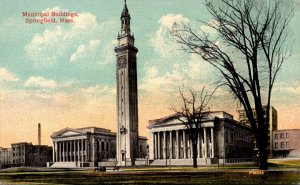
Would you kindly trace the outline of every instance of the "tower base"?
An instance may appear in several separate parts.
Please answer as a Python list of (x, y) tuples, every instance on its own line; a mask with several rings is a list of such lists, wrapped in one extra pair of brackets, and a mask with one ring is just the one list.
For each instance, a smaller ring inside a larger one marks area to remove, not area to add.
[(128, 158), (124, 161), (118, 161), (117, 166), (123, 167), (130, 166), (135, 166), (135, 160), (130, 158)]

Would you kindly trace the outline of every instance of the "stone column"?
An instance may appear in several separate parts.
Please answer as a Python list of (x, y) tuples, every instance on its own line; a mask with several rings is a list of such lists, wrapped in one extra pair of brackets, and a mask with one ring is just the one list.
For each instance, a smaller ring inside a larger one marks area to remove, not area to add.
[(66, 141), (66, 162), (69, 162), (69, 141)]
[(53, 141), (53, 162), (55, 162), (55, 149), (56, 143), (57, 142)]
[(58, 160), (58, 142), (55, 142), (55, 162), (59, 161)]
[(166, 159), (167, 157), (167, 144), (166, 135), (166, 131), (164, 131), (163, 134), (163, 159)]
[(62, 141), (62, 157), (63, 157), (62, 161), (65, 162), (66, 161), (65, 158), (66, 154), (65, 156), (65, 141)]
[(107, 154), (106, 147), (106, 138), (103, 142), (104, 150), (104, 159), (106, 159), (106, 152)]
[(204, 135), (203, 133), (204, 137), (204, 153), (203, 157), (206, 158), (207, 158), (207, 142), (206, 131), (206, 127), (202, 128), (204, 129)]
[(211, 158), (214, 158), (214, 136), (213, 127), (211, 127)]
[(179, 130), (176, 130), (176, 142), (177, 146), (176, 155), (176, 159), (179, 159), (180, 143), (179, 145)]
[(80, 144), (79, 140), (76, 140), (77, 148), (77, 152), (76, 150), (77, 154), (77, 162), (80, 162)]
[(110, 158), (110, 142), (108, 141), (107, 145), (108, 143), (108, 158)]
[(80, 157), (79, 155), (80, 162), (79, 160), (80, 164), (83, 160), (83, 139), (81, 139), (79, 140), (80, 146), (79, 150), (80, 152)]
[(101, 152), (102, 154), (101, 144), (102, 140), (100, 139), (98, 139), (98, 143), (99, 151), (98, 150), (99, 154), (99, 159), (102, 160), (102, 156)]
[(83, 161), (89, 161), (89, 152), (88, 139), (85, 139), (85, 160)]
[(157, 159), (157, 136), (155, 132), (153, 132), (153, 147), (154, 159)]
[(70, 141), (67, 141), (67, 161), (70, 162), (71, 161), (70, 150), (70, 143), (71, 145)]
[(198, 154), (197, 158), (201, 158), (201, 143), (200, 132), (198, 133), (197, 144), (197, 148)]
[(162, 158), (161, 157), (161, 153), (160, 148), (161, 150), (161, 145), (160, 132), (158, 132), (158, 159)]
[(70, 151), (69, 149), (69, 157), (70, 155), (69, 161), (72, 162), (73, 160), (73, 155), (72, 154), (73, 144), (71, 139), (69, 142)]
[(86, 139), (84, 140), (85, 144), (85, 156), (84, 154), (85, 158), (84, 161), (89, 161), (89, 151), (88, 147), (89, 149), (88, 144), (88, 139)]
[(58, 141), (59, 151), (58, 153), (59, 157), (59, 162), (63, 161), (62, 160), (62, 145), (61, 140), (59, 143)]
[(171, 160), (173, 157), (173, 145), (172, 134), (172, 130), (168, 133), (170, 133), (170, 141), (169, 146), (170, 150), (169, 148), (170, 153), (170, 155), (169, 153)]
[(76, 162), (76, 140), (73, 140), (73, 147), (74, 149), (73, 150), (74, 162)]
[(185, 160), (186, 156), (186, 152), (187, 154), (186, 149), (186, 139), (185, 130), (181, 130), (183, 131), (183, 157)]

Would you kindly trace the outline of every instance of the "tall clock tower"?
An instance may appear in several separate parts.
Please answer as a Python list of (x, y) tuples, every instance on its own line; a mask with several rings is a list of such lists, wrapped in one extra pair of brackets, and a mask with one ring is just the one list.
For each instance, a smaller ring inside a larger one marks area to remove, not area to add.
[(118, 35), (118, 45), (115, 49), (116, 55), (116, 69), (117, 91), (117, 131), (116, 144), (117, 146), (116, 155), (119, 166), (130, 166), (135, 164), (135, 158), (137, 158), (138, 152), (138, 108), (137, 77), (136, 56), (138, 49), (134, 45), (134, 37), (131, 33), (130, 26), (130, 22), (131, 18), (125, 0), (125, 4), (120, 18), (121, 22), (121, 31)]

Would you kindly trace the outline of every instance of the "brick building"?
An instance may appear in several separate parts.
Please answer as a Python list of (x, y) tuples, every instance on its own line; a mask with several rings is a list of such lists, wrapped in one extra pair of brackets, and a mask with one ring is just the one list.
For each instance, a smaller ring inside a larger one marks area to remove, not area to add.
[(32, 145), (32, 143), (22, 142), (21, 143), (17, 143), (11, 144), (11, 158), (12, 166), (16, 167), (17, 166), (27, 166), (42, 167), (46, 166), (46, 162), (47, 162), (52, 159), (52, 147), (44, 145)]
[(278, 130), (273, 133), (273, 139), (274, 143), (273, 148), (273, 156), (274, 158), (287, 157), (300, 157), (300, 129), (288, 129), (286, 130)]
[(11, 149), (9, 148), (4, 148), (0, 147), (0, 168), (10, 167), (11, 165)]

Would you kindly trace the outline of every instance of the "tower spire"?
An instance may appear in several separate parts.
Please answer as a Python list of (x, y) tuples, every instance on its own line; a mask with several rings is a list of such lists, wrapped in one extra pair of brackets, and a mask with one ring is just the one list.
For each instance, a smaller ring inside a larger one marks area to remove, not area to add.
[(130, 35), (130, 19), (131, 19), (127, 6), (127, 2), (128, 1), (124, 0), (124, 6), (121, 16), (121, 35), (126, 35), (126, 34)]
[(127, 6), (127, 2), (128, 1), (124, 0), (124, 7), (122, 13), (121, 18), (124, 17), (125, 17), (129, 16), (130, 18), (129, 12)]

